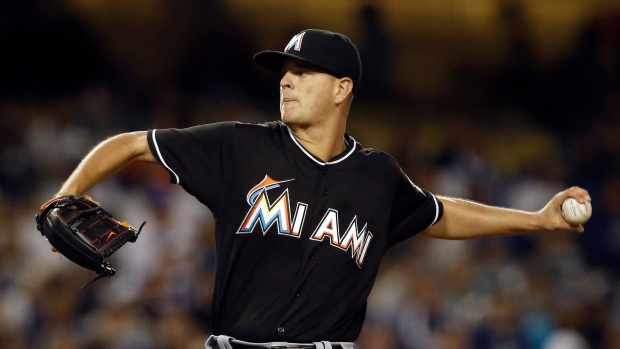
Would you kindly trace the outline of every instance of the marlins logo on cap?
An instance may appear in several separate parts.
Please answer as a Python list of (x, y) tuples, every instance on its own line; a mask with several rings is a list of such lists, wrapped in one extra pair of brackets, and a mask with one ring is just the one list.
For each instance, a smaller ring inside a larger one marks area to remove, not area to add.
[(254, 62), (260, 66), (272, 71), (279, 72), (285, 59), (290, 58), (298, 59), (324, 69), (337, 78), (349, 77), (353, 82), (353, 93), (355, 93), (359, 85), (361, 78), (361, 60), (357, 49), (350, 39), (343, 35), (338, 33), (323, 30), (313, 29), (307, 29), (295, 35), (286, 46), (283, 52), (277, 51), (264, 51), (257, 53), (254, 57)]
[(285, 49), (284, 50), (285, 52), (290, 50), (290, 48), (294, 46), (294, 50), (299, 51), (300, 51), (303, 38), (305, 34), (305, 32), (301, 32), (293, 37), (287, 45)]

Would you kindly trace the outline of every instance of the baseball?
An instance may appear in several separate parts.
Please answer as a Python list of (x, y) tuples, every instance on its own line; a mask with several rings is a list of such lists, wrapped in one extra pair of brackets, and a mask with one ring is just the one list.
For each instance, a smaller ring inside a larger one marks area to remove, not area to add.
[(563, 217), (569, 224), (573, 225), (577, 225), (585, 223), (591, 217), (592, 211), (592, 207), (590, 202), (586, 201), (582, 204), (573, 198), (568, 198), (563, 202), (562, 207), (562, 213)]

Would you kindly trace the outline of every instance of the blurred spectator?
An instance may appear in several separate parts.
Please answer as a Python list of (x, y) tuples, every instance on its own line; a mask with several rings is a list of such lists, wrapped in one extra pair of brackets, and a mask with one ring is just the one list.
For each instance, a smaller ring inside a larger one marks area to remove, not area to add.
[(588, 349), (589, 347), (585, 339), (578, 332), (570, 330), (557, 330), (550, 335), (546, 340), (542, 348), (543, 349)]

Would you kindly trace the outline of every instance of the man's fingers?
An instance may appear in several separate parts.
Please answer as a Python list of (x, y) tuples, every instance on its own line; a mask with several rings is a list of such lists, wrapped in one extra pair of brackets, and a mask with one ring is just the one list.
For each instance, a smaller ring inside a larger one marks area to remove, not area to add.
[(592, 199), (587, 190), (577, 186), (572, 186), (574, 187), (569, 188), (563, 192), (562, 202), (566, 199), (570, 197), (575, 198), (578, 202), (583, 203), (586, 201), (592, 201)]

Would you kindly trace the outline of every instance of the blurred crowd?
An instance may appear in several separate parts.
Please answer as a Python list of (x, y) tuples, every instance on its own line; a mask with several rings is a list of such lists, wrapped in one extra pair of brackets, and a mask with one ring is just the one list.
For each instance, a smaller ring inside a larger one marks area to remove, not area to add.
[[(522, 36), (514, 35), (515, 54), (501, 68), (482, 72), (464, 67), (453, 73), (457, 88), (442, 102), (419, 105), (389, 87), (389, 56), (373, 57), (372, 52), (392, 53), (371, 9), (367, 11), (370, 25), (361, 48), (364, 60), (383, 67), (357, 95), (349, 119), (349, 133), (365, 146), (390, 151), (416, 184), (438, 194), (467, 198), (490, 204), (529, 210), (540, 210), (555, 193), (575, 184), (590, 190), (594, 213), (583, 234), (562, 232), (462, 241), (444, 241), (415, 237), (393, 248), (386, 257), (369, 302), (366, 324), (355, 348), (366, 349), (620, 349), (620, 32), (618, 16), (611, 20), (593, 19), (584, 29), (573, 50), (551, 69), (539, 69)], [(277, 119), (277, 80), (243, 75), (229, 80), (224, 72), (236, 72), (233, 65), (207, 85), (174, 82), (146, 93), (128, 88), (132, 83), (114, 76), (114, 69), (102, 68), (93, 73), (82, 70), (75, 76), (91, 78), (62, 80), (56, 73), (15, 71), (0, 84), (0, 343), (2, 349), (32, 348), (153, 349), (202, 348), (211, 330), (210, 308), (215, 265), (214, 224), (210, 211), (179, 187), (170, 184), (167, 173), (157, 165), (133, 164), (88, 193), (115, 215), (137, 226), (146, 221), (141, 237), (109, 258), (118, 274), (80, 289), (95, 276), (55, 253), (34, 226), (38, 207), (50, 198), (88, 150), (102, 140), (119, 132), (168, 127), (179, 127), (224, 120), (263, 122)], [(186, 76), (210, 78), (211, 72), (197, 61)], [(24, 81), (14, 89), (12, 83), (26, 77), (39, 88), (30, 90)], [(257, 89), (227, 86), (226, 82), (258, 85)], [(67, 34), (75, 27), (46, 24)], [(70, 70), (71, 61), (60, 58), (55, 62)], [(379, 51), (365, 48), (373, 42), (383, 45)], [(98, 64), (106, 65), (93, 49), (90, 53)], [(13, 54), (14, 65), (28, 66)], [(30, 26), (26, 20), (11, 25)], [(274, 93), (260, 91), (265, 85)]]

